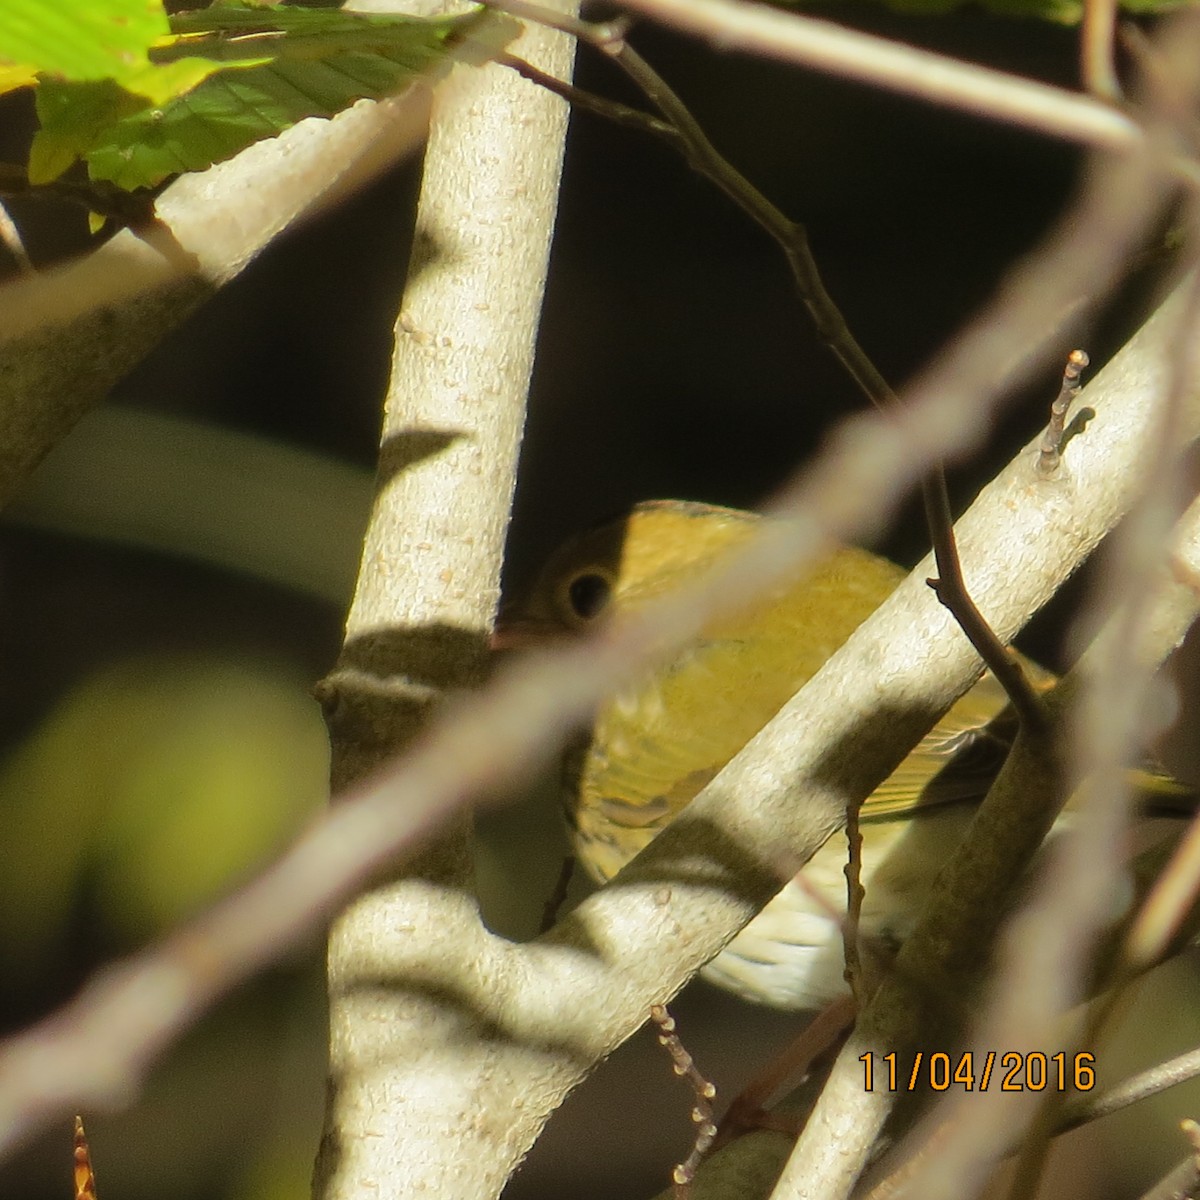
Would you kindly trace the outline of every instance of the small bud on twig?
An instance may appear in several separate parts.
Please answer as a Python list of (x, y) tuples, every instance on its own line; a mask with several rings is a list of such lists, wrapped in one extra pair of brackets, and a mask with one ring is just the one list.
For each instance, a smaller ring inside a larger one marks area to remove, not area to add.
[(1037, 466), (1038, 473), (1044, 477), (1054, 474), (1060, 465), (1062, 449), (1064, 444), (1065, 419), (1067, 411), (1080, 390), (1080, 375), (1089, 364), (1089, 356), (1083, 350), (1073, 350), (1068, 357), (1059, 393), (1052, 405), (1050, 421), (1043, 436)]
[(664, 1005), (653, 1005), (650, 1011), (651, 1018), (659, 1029), (658, 1039), (671, 1055), (675, 1074), (686, 1077), (692, 1085), (697, 1100), (690, 1117), (697, 1126), (696, 1140), (688, 1158), (674, 1168), (672, 1174), (677, 1200), (686, 1200), (690, 1195), (690, 1185), (701, 1162), (711, 1147), (717, 1132), (711, 1101), (716, 1097), (716, 1087), (700, 1074), (677, 1034), (674, 1020)]

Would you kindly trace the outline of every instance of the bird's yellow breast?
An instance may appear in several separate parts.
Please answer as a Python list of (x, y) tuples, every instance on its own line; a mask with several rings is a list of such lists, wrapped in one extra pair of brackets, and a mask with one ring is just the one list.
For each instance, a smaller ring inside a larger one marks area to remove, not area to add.
[[(838, 549), (811, 574), (750, 608), (709, 626), (698, 641), (665, 668), (617, 696), (598, 713), (585, 750), (577, 749), (566, 765), (567, 808), (586, 864), (595, 876), (607, 879), (639, 851), (780, 709), (900, 581), (904, 572), (882, 559), (854, 548)], [(629, 586), (614, 599), (631, 607), (664, 589), (658, 576), (654, 588)], [(687, 571), (671, 571), (673, 587)]]
[[(639, 852), (796, 693), (901, 581), (904, 571), (867, 551), (843, 547), (753, 604), (709, 624), (683, 654), (604, 704), (590, 729), (568, 752), (564, 766), (566, 804), (579, 856), (593, 876), (606, 881)], [(983, 797), (1007, 749), (1011, 731), (1002, 718), (1006, 697), (992, 676), (986, 674), (946, 714), (863, 806), (862, 882), (867, 889), (859, 927), (864, 942), (889, 947), (905, 937), (934, 873), (957, 842), (971, 816), (967, 803)], [(759, 518), (749, 513), (689, 502), (659, 501), (637, 505), (625, 518), (567, 544), (549, 563), (522, 607), (509, 616), (510, 625), (538, 638), (581, 631), (617, 612), (642, 606), (702, 574), (752, 536)], [(840, 919), (845, 910), (844, 845), (830, 842), (815, 857), (705, 970), (711, 979), (754, 1000), (790, 1008), (816, 1007), (842, 990)], [(1149, 794), (1189, 794), (1164, 776), (1143, 773), (1137, 784)], [(1022, 659), (1036, 688), (1052, 686), (1053, 675)]]

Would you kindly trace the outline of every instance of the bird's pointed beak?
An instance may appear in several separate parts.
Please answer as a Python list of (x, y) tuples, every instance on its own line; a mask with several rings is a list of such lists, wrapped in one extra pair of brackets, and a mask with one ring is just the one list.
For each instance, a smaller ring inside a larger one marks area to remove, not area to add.
[(550, 644), (564, 636), (562, 631), (547, 621), (502, 608), (497, 618), (490, 642), (493, 653), (532, 649)]

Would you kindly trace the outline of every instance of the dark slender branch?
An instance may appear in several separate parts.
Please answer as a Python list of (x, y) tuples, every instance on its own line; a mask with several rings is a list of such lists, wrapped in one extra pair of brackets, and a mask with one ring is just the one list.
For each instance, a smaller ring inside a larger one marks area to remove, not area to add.
[(1047, 725), (1045, 709), (1013, 652), (1000, 641), (973, 601), (966, 586), (958, 553), (944, 472), (930, 472), (923, 480), (922, 492), (939, 576), (927, 581), (940, 601), (951, 613), (970, 642), (1004, 689), (1024, 727), (1029, 731), (1044, 731)]
[(810, 246), (806, 226), (787, 217), (718, 152), (681, 99), (633, 48), (623, 43), (619, 51), (609, 48), (608, 53), (679, 132), (685, 156), (694, 169), (706, 176), (776, 241), (787, 260), (801, 300), (811, 316), (819, 337), (844, 367), (868, 400), (883, 410), (894, 409), (900, 404), (897, 396), (851, 332), (839, 308), (827, 290)]
[(870, 401), (883, 409), (899, 404), (895, 393), (853, 337), (839, 309), (827, 291), (810, 248), (805, 227), (787, 217), (718, 152), (681, 99), (666, 82), (625, 40), (626, 22), (597, 25), (559, 14), (523, 0), (484, 0), (489, 7), (566, 32), (606, 54), (635, 83), (677, 133), (680, 150), (694, 169), (709, 179), (778, 243), (789, 263), (802, 301), (813, 318), (820, 338), (837, 357)]
[(503, 53), (495, 58), (498, 63), (508, 67), (530, 81), (559, 96), (575, 107), (592, 113), (620, 125), (664, 139), (682, 153), (683, 141), (679, 133), (671, 124), (643, 111), (585, 90), (561, 80), (514, 55)]
[[(820, 339), (841, 363), (869, 401), (884, 411), (898, 411), (899, 398), (853, 335), (823, 281), (803, 225), (788, 218), (717, 150), (681, 99), (658, 73), (625, 41), (626, 21), (597, 25), (542, 8), (525, 0), (483, 0), (489, 7), (566, 32), (606, 54), (629, 77), (664, 116), (673, 136), (645, 123), (652, 118), (624, 106), (617, 120), (669, 138), (693, 168), (712, 182), (778, 243), (788, 263), (800, 298), (812, 318)], [(922, 483), (926, 511), (940, 579), (935, 589), (987, 666), (996, 675), (1023, 721), (1044, 724), (1040, 701), (1011, 652), (998, 639), (969, 596), (959, 564), (943, 471), (939, 464)], [(585, 106), (601, 115), (612, 115), (590, 94)], [(566, 85), (555, 81), (552, 90), (570, 100)]]
[(74, 182), (62, 178), (43, 184), (31, 184), (25, 168), (14, 164), (0, 163), (0, 195), (41, 197), (69, 202), (83, 207), (121, 224), (135, 229), (154, 220), (154, 198), (145, 192), (130, 192), (102, 181)]

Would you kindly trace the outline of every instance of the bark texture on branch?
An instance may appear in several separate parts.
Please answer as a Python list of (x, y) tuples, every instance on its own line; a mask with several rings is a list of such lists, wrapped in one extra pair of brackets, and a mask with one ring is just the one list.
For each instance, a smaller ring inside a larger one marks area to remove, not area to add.
[[(395, 358), (385, 413), (375, 503), (339, 665), (321, 687), (332, 734), (334, 791), (354, 782), (413, 737), (441, 695), (480, 683), (485, 664), (554, 219), (567, 113), (565, 103), (501, 67), (457, 70), (435, 102), (409, 277), (396, 328)], [(318, 1160), (316, 1194), (324, 1200), (427, 1194), (467, 1199), (497, 1194), (524, 1145), (510, 1145), (514, 1125), (487, 1105), (479, 1086), (495, 1074), (495, 1057), (467, 993), (488, 989), (489, 935), (481, 925), (471, 882), (466, 822), (426, 851), (400, 881), (381, 885), (355, 901), (335, 924), (330, 937), (331, 1076), (325, 1133)], [(561, 77), (569, 77), (574, 46), (561, 34), (532, 28), (518, 42), (516, 51)], [(461, 991), (450, 990), (407, 969), (414, 946), (433, 941)], [(482, 1137), (474, 1153), (458, 1152), (465, 1128)]]

